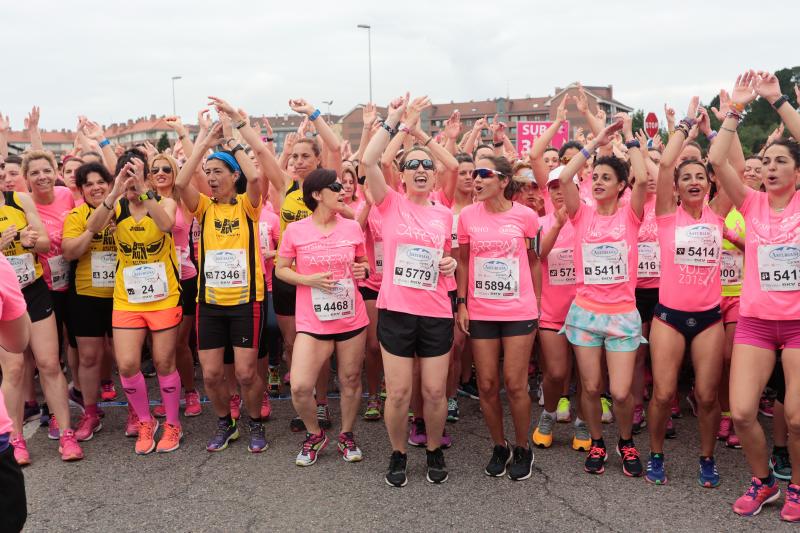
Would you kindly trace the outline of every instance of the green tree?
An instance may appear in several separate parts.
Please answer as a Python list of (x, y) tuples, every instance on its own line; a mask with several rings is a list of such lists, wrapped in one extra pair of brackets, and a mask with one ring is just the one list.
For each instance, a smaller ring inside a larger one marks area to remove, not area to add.
[(170, 143), (166, 132), (162, 134), (157, 143), (157, 149), (160, 153), (165, 151), (166, 149), (170, 148)]
[(632, 122), (632, 128), (634, 132), (636, 132), (641, 129), (644, 130), (644, 121), (645, 115), (643, 109), (639, 109), (635, 111), (631, 114)]

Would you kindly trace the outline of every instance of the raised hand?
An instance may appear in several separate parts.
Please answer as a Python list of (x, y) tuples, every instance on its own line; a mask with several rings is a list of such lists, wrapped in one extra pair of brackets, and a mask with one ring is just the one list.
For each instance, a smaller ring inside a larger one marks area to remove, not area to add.
[(408, 126), (413, 130), (419, 128), (419, 119), (423, 110), (433, 105), (429, 97), (425, 96), (420, 96), (411, 101), (408, 106), (406, 121)]
[(209, 109), (203, 109), (198, 112), (197, 118), (199, 127), (204, 131), (208, 131), (212, 125), (212, 121), (210, 117)]
[(676, 113), (674, 109), (670, 107), (665, 102), (664, 107), (665, 116), (667, 121), (668, 129), (670, 132), (674, 129), (674, 125), (676, 120)]
[(602, 108), (598, 107), (598, 109), (595, 115), (604, 125), (605, 125), (607, 116), (605, 111)]
[(607, 145), (611, 140), (615, 133), (623, 129), (624, 123), (623, 119), (617, 118), (614, 122), (602, 130), (601, 131), (594, 140), (596, 141), (598, 147)]
[(582, 127), (578, 127), (576, 130), (575, 136), (575, 140), (585, 145), (587, 143), (587, 139), (584, 133), (584, 129)]
[(616, 113), (614, 116), (614, 121), (617, 122), (618, 121), (622, 123), (622, 131), (623, 135), (627, 138), (633, 138), (632, 125), (632, 118), (630, 114), (624, 113)]
[(10, 120), (8, 116), (8, 115), (3, 116), (1, 112), (0, 114), (0, 133), (6, 133), (11, 130), (10, 129)]
[(587, 97), (584, 89), (580, 83), (578, 85), (578, 95), (573, 97), (573, 101), (574, 101), (579, 112), (583, 114), (588, 114), (589, 110)]
[(27, 116), (24, 122), (25, 129), (29, 131), (34, 131), (38, 130), (38, 126), (40, 115), (40, 109), (38, 106), (34, 106), (31, 111)]
[(689, 119), (697, 119), (697, 112), (699, 105), (699, 96), (692, 96), (687, 111), (686, 117)]
[(294, 146), (300, 138), (297, 132), (291, 132), (286, 135), (284, 142), (284, 152), (291, 153)]
[(229, 116), (233, 120), (240, 121), (241, 119), (238, 112), (231, 104), (224, 100), (218, 97), (209, 96), (209, 101), (208, 105), (215, 107), (218, 113), (219, 114), (223, 113)]
[(169, 116), (164, 119), (168, 127), (175, 131), (179, 137), (184, 136), (187, 132), (180, 118), (176, 116)]
[(220, 144), (223, 142), (223, 125), (220, 121), (212, 126), (207, 135), (203, 139), (203, 151)]
[(306, 115), (310, 115), (314, 113), (315, 107), (307, 102), (305, 99), (300, 98), (298, 99), (293, 99), (289, 100), (289, 105), (291, 109), (297, 113), (305, 114)]
[[(768, 72), (760, 71), (757, 73), (750, 71), (751, 78), (755, 92), (771, 104), (781, 96), (781, 90), (778, 78), (775, 75)], [(739, 81), (737, 77), (737, 86)]]
[(730, 110), (730, 96), (726, 90), (722, 89), (719, 94), (719, 108), (713, 107), (711, 109), (717, 119), (721, 122), (725, 120), (727, 112)]
[(475, 121), (473, 126), (473, 130), (477, 131), (481, 131), (484, 129), (488, 129), (489, 125), (488, 126), (488, 121), (486, 116), (485, 116)]
[(567, 94), (561, 101), (558, 106), (556, 112), (556, 121), (561, 122), (566, 121), (567, 116), (566, 111), (566, 107), (569, 99), (571, 98)]
[(769, 135), (767, 139), (766, 143), (767, 147), (783, 136), (784, 130), (784, 124), (781, 122), (777, 128)]
[(396, 98), (388, 104), (387, 119), (388, 120), (395, 124), (399, 123), (408, 106), (409, 100), (409, 93), (405, 93), (407, 95)]
[[(758, 83), (759, 78), (754, 71), (747, 71), (737, 77), (733, 90), (730, 96), (730, 102), (735, 105), (740, 106), (745, 106), (752, 102), (758, 95), (756, 87)], [(770, 91), (767, 83), (763, 86), (769, 95)], [(776, 98), (780, 96), (780, 89), (778, 85), (777, 92)], [(777, 77), (775, 81), (777, 85)], [(767, 97), (762, 95), (766, 99)]]
[(377, 118), (377, 109), (375, 105), (370, 102), (365, 105), (362, 109), (362, 119), (364, 127), (367, 128), (371, 127)]
[(711, 132), (710, 119), (707, 110), (701, 106), (698, 111), (698, 119), (697, 124), (699, 132), (706, 136), (708, 136)]
[(445, 135), (447, 138), (455, 140), (461, 132), (462, 126), (460, 119), (460, 114), (458, 110), (455, 110), (448, 119), (445, 126), (444, 131)]
[(105, 137), (105, 133), (102, 127), (97, 123), (84, 118), (82, 130), (85, 136), (98, 142), (102, 141)]

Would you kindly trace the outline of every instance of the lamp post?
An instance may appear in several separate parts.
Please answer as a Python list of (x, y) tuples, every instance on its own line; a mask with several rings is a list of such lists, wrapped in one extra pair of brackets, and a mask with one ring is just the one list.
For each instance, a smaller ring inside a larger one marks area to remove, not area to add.
[(322, 101), (322, 103), (327, 105), (328, 109), (328, 114), (327, 112), (328, 117), (328, 121), (330, 124), (331, 120), (331, 106), (333, 102), (333, 100), (329, 100), (331, 101)]
[(175, 81), (183, 78), (180, 76), (172, 76), (171, 81), (172, 79), (172, 89), (173, 111), (173, 115), (176, 115), (176, 107), (175, 88)]
[(371, 56), (371, 26), (366, 24), (358, 24), (356, 28), (366, 29), (368, 34), (368, 53), (369, 75), (369, 102), (373, 102), (372, 85), (372, 79)]

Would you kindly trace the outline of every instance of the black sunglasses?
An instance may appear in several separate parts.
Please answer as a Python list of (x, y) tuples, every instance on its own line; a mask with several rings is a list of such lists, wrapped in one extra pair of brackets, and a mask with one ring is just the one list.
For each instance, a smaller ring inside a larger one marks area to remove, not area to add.
[(160, 167), (153, 167), (149, 170), (151, 174), (155, 174), (159, 172), (159, 170), (165, 174), (171, 174), (173, 169), (169, 166), (162, 166)]
[(495, 170), (486, 168), (477, 168), (472, 171), (472, 175), (473, 179), (479, 177), (483, 179), (498, 177), (505, 177), (505, 174), (499, 172)]
[(343, 186), (340, 182), (336, 181), (335, 181), (330, 184), (324, 187), (336, 193), (338, 193), (342, 191), (343, 190)]
[(434, 170), (434, 164), (432, 160), (428, 159), (422, 159), (424, 160), (416, 159), (412, 159), (404, 162), (403, 169), (416, 170), (421, 164), (424, 170)]

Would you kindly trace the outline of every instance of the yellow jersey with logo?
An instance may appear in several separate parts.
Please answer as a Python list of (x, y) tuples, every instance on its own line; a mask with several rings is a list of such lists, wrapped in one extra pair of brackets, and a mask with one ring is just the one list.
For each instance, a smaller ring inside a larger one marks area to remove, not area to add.
[(262, 206), (260, 200), (257, 206), (252, 204), (248, 194), (238, 194), (232, 204), (220, 203), (201, 193), (194, 215), (201, 227), (198, 255), (199, 266), (198, 287), (198, 302), (223, 306), (231, 306), (264, 300), (264, 277), (261, 257), (258, 225)]
[[(71, 262), (70, 290), (79, 295), (101, 298), (112, 298), (114, 294), (117, 263), (117, 250), (112, 227), (108, 226), (99, 233), (93, 235), (88, 250), (79, 258)], [(64, 220), (63, 227), (63, 239), (71, 239), (80, 237), (87, 230), (87, 221), (95, 209), (87, 204), (82, 204), (71, 211)]]
[(280, 241), (286, 228), (290, 223), (305, 219), (313, 213), (304, 203), (302, 188), (297, 181), (293, 181), (292, 185), (288, 190), (281, 205), (280, 214), (280, 237), (278, 245), (278, 250), (280, 247)]
[(180, 305), (181, 293), (179, 270), (174, 242), (170, 233), (161, 231), (153, 219), (147, 213), (137, 222), (131, 213), (128, 198), (122, 198), (116, 207), (116, 230), (114, 234), (117, 250), (117, 259), (114, 290), (114, 309), (129, 311), (154, 311), (172, 308)]
[(17, 229), (17, 236), (1, 251), (15, 270), (20, 288), (25, 288), (41, 277), (43, 271), (37, 255), (33, 250), (23, 248), (20, 239), (20, 232), (28, 226), (27, 218), (19, 199), (19, 193), (6, 190), (3, 194), (5, 202), (0, 208), (0, 234), (13, 225)]

